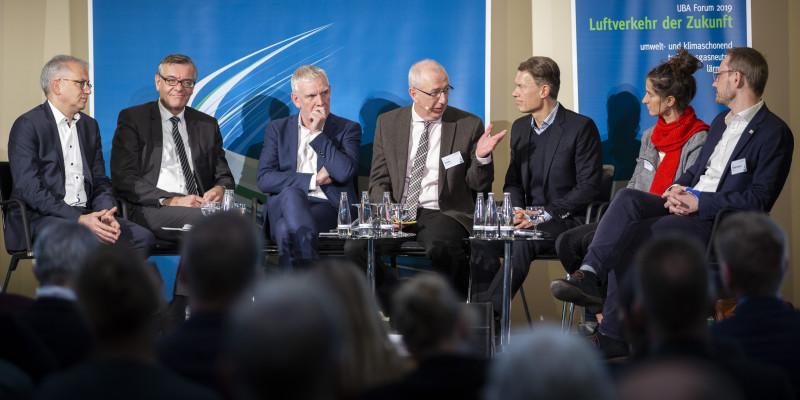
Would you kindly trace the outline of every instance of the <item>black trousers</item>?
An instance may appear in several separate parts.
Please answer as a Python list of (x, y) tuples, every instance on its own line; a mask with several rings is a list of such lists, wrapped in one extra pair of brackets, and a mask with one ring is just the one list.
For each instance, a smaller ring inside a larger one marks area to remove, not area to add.
[[(431, 261), (434, 268), (450, 280), (456, 290), (466, 298), (469, 272), (468, 258), (465, 249), (465, 238), (469, 237), (469, 231), (455, 219), (446, 215), (439, 210), (419, 209), (417, 213), (417, 223), (404, 227), (404, 232), (415, 233), (416, 237), (408, 240), (415, 240), (424, 246), (426, 255)], [(380, 260), (380, 256), (402, 246), (402, 241), (398, 240), (384, 241), (376, 240), (375, 247), (376, 269), (376, 286), (381, 286), (386, 280), (386, 268)], [(345, 255), (347, 259), (354, 262), (366, 271), (367, 262), (366, 241), (348, 241), (345, 245)]]

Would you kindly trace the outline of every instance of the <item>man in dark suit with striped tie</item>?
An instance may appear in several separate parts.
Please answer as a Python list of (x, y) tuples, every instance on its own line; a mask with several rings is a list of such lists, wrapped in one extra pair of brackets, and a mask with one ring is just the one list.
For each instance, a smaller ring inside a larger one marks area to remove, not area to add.
[(180, 227), (197, 222), (202, 216), (200, 209), (204, 201), (221, 201), (226, 189), (234, 189), (235, 183), (225, 158), (219, 126), (215, 118), (186, 106), (192, 94), (197, 76), (196, 66), (188, 56), (174, 54), (165, 57), (158, 66), (155, 82), (159, 100), (121, 110), (113, 140), (110, 160), (112, 184), (117, 195), (130, 204), (130, 219), (150, 229), (159, 240), (178, 241), (178, 233), (161, 227)]

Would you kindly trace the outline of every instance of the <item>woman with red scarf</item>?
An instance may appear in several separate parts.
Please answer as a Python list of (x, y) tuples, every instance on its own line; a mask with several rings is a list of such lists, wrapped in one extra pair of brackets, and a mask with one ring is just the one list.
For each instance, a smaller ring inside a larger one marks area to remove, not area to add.
[[(689, 104), (696, 93), (696, 82), (692, 74), (702, 67), (702, 63), (685, 49), (680, 49), (677, 55), (650, 70), (646, 79), (646, 93), (641, 102), (646, 105), (651, 116), (657, 117), (656, 125), (644, 131), (641, 140), (641, 145), (634, 172), (627, 187), (661, 195), (672, 183), (678, 177), (695, 162), (706, 139), (709, 126), (697, 118), (694, 110)], [(571, 274), (579, 268), (597, 229), (597, 222), (580, 226), (564, 232), (556, 241), (556, 248), (560, 259), (567, 272)], [(627, 354), (627, 344), (604, 336), (596, 341), (603, 349), (607, 356), (618, 356)], [(617, 285), (616, 277), (613, 272), (608, 275), (608, 286)], [(587, 311), (596, 313), (601, 310), (591, 308)], [(606, 303), (616, 302), (615, 298)], [(618, 293), (615, 289), (610, 293)]]

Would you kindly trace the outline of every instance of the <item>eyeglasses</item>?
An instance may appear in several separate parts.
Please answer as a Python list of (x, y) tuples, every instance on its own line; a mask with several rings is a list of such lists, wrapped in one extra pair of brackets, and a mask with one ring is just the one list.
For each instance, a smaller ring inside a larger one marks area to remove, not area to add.
[(70, 79), (62, 78), (58, 80), (64, 81), (68, 81), (72, 82), (77, 83), (80, 85), (81, 90), (85, 90), (88, 88), (90, 89), (94, 86), (87, 80), (76, 80)]
[(422, 90), (418, 88), (414, 87), (416, 90), (429, 96), (436, 98), (438, 98), (443, 94), (448, 97), (450, 91), (455, 89), (453, 87), (448, 85), (448, 87), (444, 89), (440, 90), (436, 90), (430, 93)]
[(176, 86), (180, 83), (181, 86), (185, 88), (191, 88), (195, 85), (195, 81), (190, 79), (180, 80), (172, 78), (167, 78), (160, 74), (159, 75), (159, 76), (167, 85), (172, 86)]
[(715, 82), (718, 81), (719, 78), (721, 74), (733, 72), (740, 72), (736, 70), (725, 70), (727, 71), (722, 71), (712, 72), (712, 75)]

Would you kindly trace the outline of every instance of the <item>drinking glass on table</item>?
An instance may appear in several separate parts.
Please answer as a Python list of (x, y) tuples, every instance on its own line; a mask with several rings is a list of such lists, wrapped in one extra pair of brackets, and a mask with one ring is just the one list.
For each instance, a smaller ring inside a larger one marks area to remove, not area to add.
[(204, 216), (208, 216), (213, 214), (219, 211), (221, 206), (219, 202), (213, 201), (204, 201), (201, 207), (201, 212)]
[(234, 206), (233, 210), (241, 215), (246, 215), (247, 211), (248, 211), (247, 208), (246, 204), (242, 203), (235, 203)]
[(526, 211), (534, 213), (526, 213), (528, 219), (533, 225), (533, 234), (536, 236), (541, 236), (541, 232), (538, 231), (537, 227), (539, 223), (543, 222), (544, 218), (544, 213), (545, 211), (543, 206), (527, 206)]

